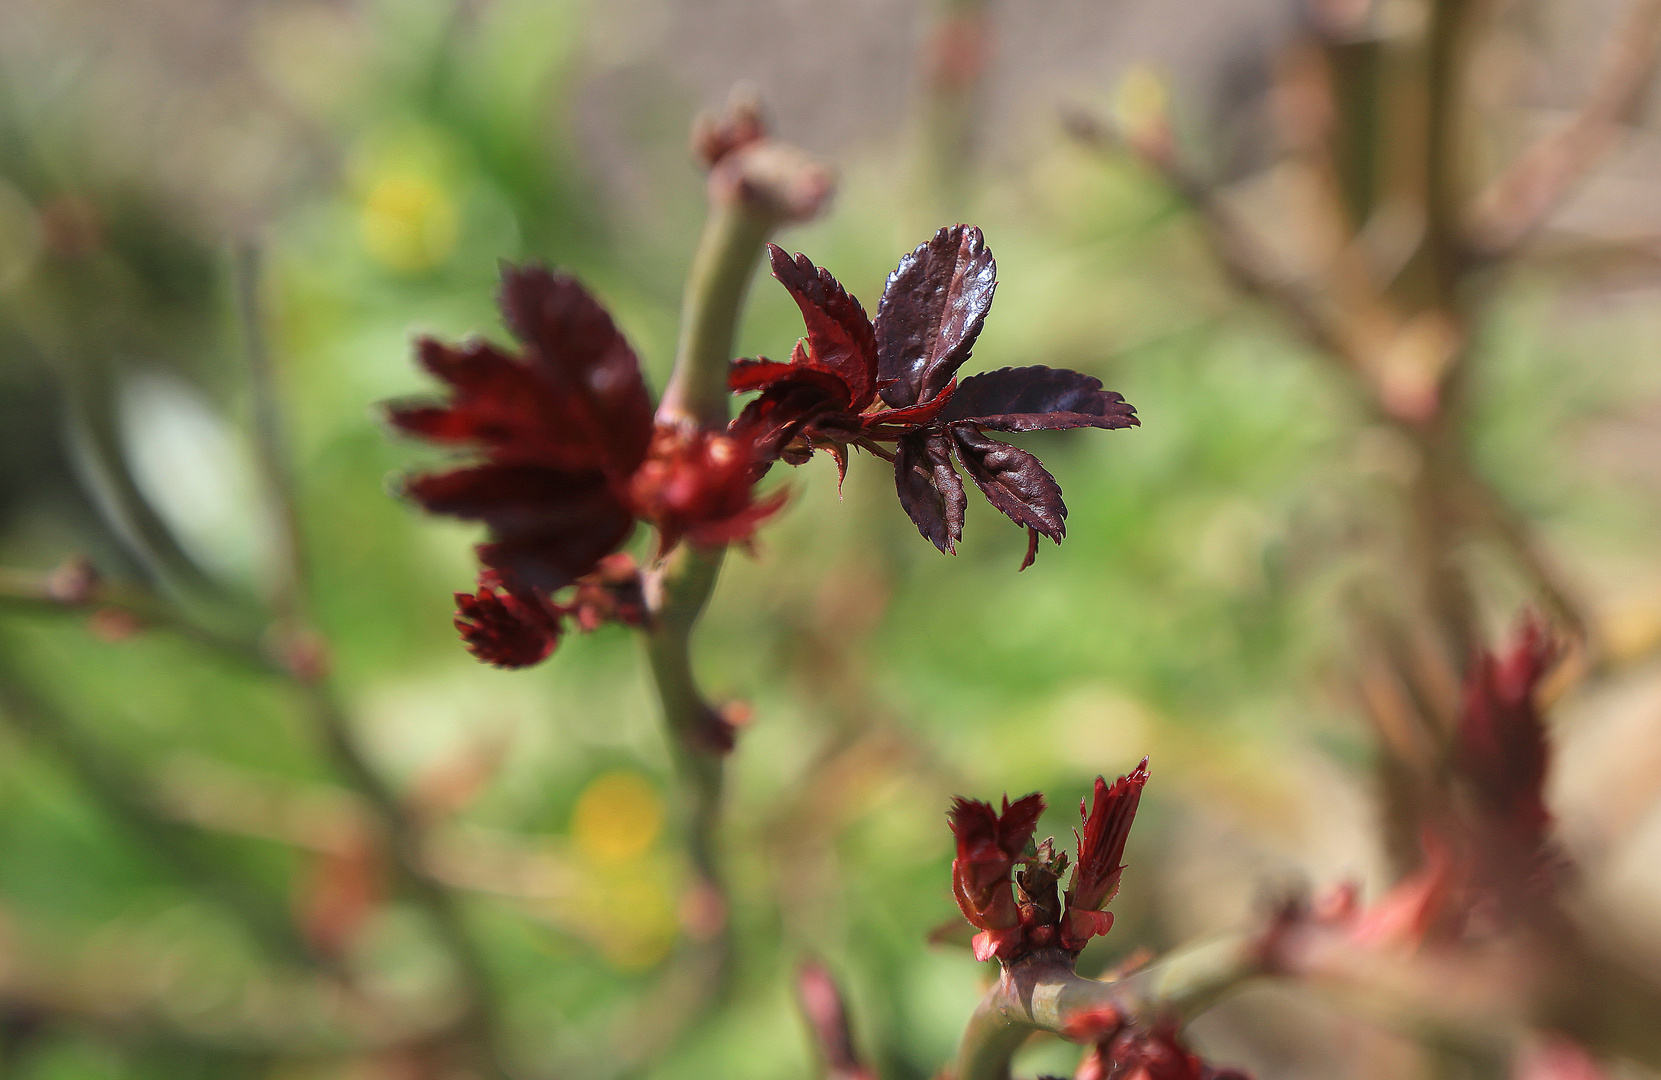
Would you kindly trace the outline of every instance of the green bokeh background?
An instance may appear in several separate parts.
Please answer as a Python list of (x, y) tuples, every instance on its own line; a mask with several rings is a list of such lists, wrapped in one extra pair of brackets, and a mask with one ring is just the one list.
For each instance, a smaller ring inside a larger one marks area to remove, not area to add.
[[(824, 956), (848, 989), (858, 1038), (889, 1078), (930, 1077), (948, 1057), (989, 970), (927, 934), (952, 919), (947, 798), (1046, 790), (1053, 804), (1039, 835), (1065, 834), (1092, 778), (1154, 760), (1113, 933), (1085, 954), (1088, 968), (1242, 920), (1267, 889), (1349, 875), (1384, 885), (1370, 825), (1366, 738), (1346, 689), (1348, 596), (1390, 585), (1390, 483), (1400, 452), (1352, 407), (1343, 384), (1265, 311), (1233, 297), (1180, 205), (1141, 167), (1068, 142), (1052, 108), (1008, 119), (985, 158), (962, 161), (962, 194), (931, 189), (912, 122), (865, 140), (778, 132), (832, 158), (842, 180), (832, 211), (781, 240), (833, 271), (870, 309), (899, 254), (958, 217), (980, 224), (999, 262), (1000, 289), (970, 369), (1040, 363), (1086, 370), (1137, 405), (1141, 429), (1027, 436), (1067, 493), (1068, 539), (1017, 574), (1024, 537), (974, 499), (958, 556), (944, 558), (914, 534), (880, 461), (856, 459), (840, 494), (828, 459), (774, 473), (792, 497), (750, 557), (731, 557), (697, 641), (697, 662), (713, 694), (754, 704), (732, 764), (727, 831), (740, 950), (734, 998), (646, 1071), (657, 1078), (811, 1076), (816, 1066), (791, 995), (791, 970), (804, 953)], [(636, 148), (631, 190), (583, 149), (584, 91), (607, 44), (581, 0), (497, 0), (456, 10), (435, 0), (383, 0), (356, 6), (251, 4), (230, 32), (265, 96), (221, 127), (159, 126), (151, 140), (111, 130), (103, 105), (133, 72), (64, 45), (103, 8), (57, 6), (47, 50), (9, 49), (0, 106), (1, 562), (38, 570), (85, 551), (115, 580), (148, 575), (100, 508), (74, 400), (105, 408), (162, 517), (233, 595), (267, 587), (270, 543), (249, 463), (249, 404), (230, 284), (233, 242), (259, 245), (271, 348), (281, 368), (318, 619), (359, 729), (387, 774), (409, 784), (472, 752), (500, 757), (457, 827), (514, 839), (559, 871), (541, 898), (469, 893), (466, 908), (503, 988), (511, 1056), (541, 1073), (607, 1076), (631, 1036), (626, 1020), (673, 945), (683, 872), (668, 755), (633, 637), (618, 627), (568, 639), (546, 665), (508, 674), (472, 662), (450, 628), (451, 592), (470, 585), (472, 529), (423, 517), (392, 494), (392, 478), (436, 455), (387, 435), (374, 403), (432, 389), (410, 362), (413, 334), (503, 336), (491, 300), (498, 259), (540, 258), (575, 271), (610, 308), (661, 388), (673, 346), (680, 287), (701, 218), (701, 179), (682, 148), (691, 113), (720, 103), (647, 81), (614, 138)], [(1661, 392), (1652, 350), (1661, 330), (1649, 285), (1576, 285), (1543, 271), (1519, 274), (1486, 330), (1473, 435), (1488, 472), (1539, 524), (1602, 618), (1638, 650), (1661, 625), (1654, 480), (1587, 449)], [(266, 961), (222, 905), (172, 872), (86, 792), (47, 743), (0, 726), (0, 946), (144, 992), (181, 1017), (252, 1008), (237, 987)], [(158, 632), (107, 641), (78, 618), (6, 615), (0, 625), (7, 661), (95, 750), (172, 798), (212, 785), (309, 792), (334, 783), (296, 704), (283, 690)], [(6, 1075), (34, 1078), (379, 1075), (364, 1063), (190, 1048), (134, 1032), (50, 1029), (7, 1060)], [(389, 995), (443, 997), (445, 975), (413, 914), (394, 904), (374, 915), (354, 954)], [(596, 778), (644, 777), (665, 821), (622, 861), (572, 822)], [(1199, 1033), (1269, 1076), (1350, 1075), (1275, 1041), (1248, 1006)], [(279, 842), (208, 829), (205, 843), (286, 909), (309, 858)], [(758, 271), (739, 350), (783, 358), (801, 330), (790, 298)], [(1493, 559), (1496, 633), (1525, 595)], [(1075, 97), (1108, 112), (1116, 80), (1105, 71)], [(1027, 1071), (1071, 1068), (1065, 1046), (1040, 1044)], [(177, 132), (209, 130), (224, 146), (169, 146)], [(1657, 448), (1652, 424), (1619, 454), (1634, 461)], [(1199, 118), (1188, 137), (1203, 157), (1213, 137)]]

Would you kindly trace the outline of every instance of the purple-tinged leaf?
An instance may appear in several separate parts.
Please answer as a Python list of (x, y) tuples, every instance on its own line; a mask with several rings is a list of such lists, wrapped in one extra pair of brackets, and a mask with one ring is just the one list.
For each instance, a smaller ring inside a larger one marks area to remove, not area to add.
[(1099, 379), (1076, 371), (1034, 366), (998, 369), (963, 379), (950, 403), (941, 414), (942, 421), (970, 421), (983, 428), (1014, 432), (1090, 427), (1109, 429), (1124, 428), (1139, 425), (1134, 409), (1116, 392), (1104, 390)]
[(847, 416), (847, 423), (857, 426), (857, 418), (851, 416), (846, 384), (833, 373), (814, 368), (792, 366), (792, 374), (778, 380), (745, 406), (729, 426), (729, 435), (741, 445), (750, 448), (755, 458), (764, 462), (779, 456), (784, 447), (808, 425), (839, 414)]
[(949, 445), (942, 435), (920, 432), (901, 437), (897, 444), (894, 465), (897, 491), (900, 502), (923, 536), (943, 552), (955, 554), (955, 543), (961, 539), (966, 500), (962, 483), (951, 462)]
[(877, 350), (874, 329), (859, 302), (850, 296), (828, 270), (818, 268), (802, 253), (792, 259), (783, 249), (769, 243), (768, 248), (774, 276), (786, 287), (801, 309), (808, 334), (808, 356), (815, 367), (834, 373), (846, 384), (851, 412), (860, 412), (872, 401), (875, 391)]
[(992, 302), (996, 284), (996, 265), (979, 229), (961, 224), (940, 229), (933, 238), (904, 257), (887, 280), (875, 323), (879, 382), (889, 384), (881, 390), (883, 400), (897, 409), (931, 399), (952, 380), (958, 367), (968, 358)]
[(958, 384), (954, 379), (933, 398), (920, 404), (897, 409), (883, 410), (864, 414), (862, 421), (866, 432), (878, 438), (891, 438), (907, 430), (912, 430), (931, 424), (950, 403)]
[(603, 307), (573, 278), (538, 266), (503, 266), (500, 302), (508, 326), (527, 348), (527, 362), (549, 380), (582, 441), (598, 449), (604, 470), (616, 480), (630, 475), (646, 456), (652, 434), (653, 410), (636, 355)]
[(1014, 446), (989, 438), (968, 423), (956, 423), (948, 427), (958, 458), (992, 505), (1019, 525), (1034, 529), (1058, 543), (1064, 537), (1066, 510), (1059, 486), (1035, 456)]

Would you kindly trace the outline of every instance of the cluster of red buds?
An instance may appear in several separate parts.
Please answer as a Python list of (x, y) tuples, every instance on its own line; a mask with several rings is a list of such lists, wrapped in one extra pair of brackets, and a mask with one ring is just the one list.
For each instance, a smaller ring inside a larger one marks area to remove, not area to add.
[[(1076, 847), (1070, 884), (1063, 894), (1058, 887), (1070, 864), (1066, 852), (1056, 853), (1053, 837), (1035, 845), (1033, 840), (1045, 803), (1042, 794), (1033, 793), (997, 809), (988, 803), (958, 798), (948, 816), (958, 849), (952, 867), (954, 897), (967, 920), (979, 930), (972, 942), (977, 960), (997, 959), (1006, 972), (1025, 962), (1062, 962), (1068, 970), (1091, 938), (1106, 934), (1113, 925), (1113, 914), (1104, 910), (1119, 890), (1126, 842), (1148, 777), (1147, 760), (1111, 784), (1097, 777), (1091, 803), (1080, 802), (1082, 831), (1075, 830)], [(1064, 1033), (1070, 1039), (1090, 1046), (1074, 1080), (1245, 1080), (1240, 1072), (1214, 1069), (1185, 1047), (1174, 1023), (1129, 1016), (1109, 1005), (1076, 1015)]]
[(874, 324), (829, 273), (771, 246), (773, 271), (802, 309), (807, 331), (788, 363), (739, 359), (730, 369), (733, 392), (761, 391), (725, 430), (657, 419), (634, 352), (602, 306), (573, 278), (535, 266), (504, 268), (499, 304), (520, 346), (516, 353), (476, 339), (455, 347), (427, 338), (417, 343), (420, 363), (451, 390), (447, 400), (396, 403), (388, 409), (392, 425), (407, 433), (476, 455), (462, 467), (410, 477), (404, 491), (430, 512), (484, 522), (490, 535), (477, 551), (483, 567), (476, 592), (457, 594), (457, 624), (471, 652), (503, 668), (532, 665), (550, 654), (570, 617), (586, 630), (606, 618), (639, 625), (648, 619), (637, 570), (612, 560), (643, 521), (657, 532), (656, 559), (683, 541), (705, 548), (745, 542), (785, 501), (782, 492), (759, 498), (754, 487), (775, 460), (798, 464), (823, 448), (845, 469), (850, 445), (893, 461), (899, 500), (925, 537), (950, 552), (961, 535), (965, 499), (954, 456), (994, 506), (1029, 531), (1028, 565), (1040, 534), (1061, 541), (1066, 511), (1057, 482), (1030, 453), (984, 434), (1082, 427), (1121, 428), (1137, 424), (1133, 408), (1091, 376), (1043, 367), (1007, 368), (956, 381), (982, 326), (996, 285), (995, 265), (978, 228), (948, 227), (903, 259), (888, 281)]
[(972, 941), (976, 959), (1013, 962), (1038, 949), (1060, 949), (1075, 957), (1091, 937), (1108, 933), (1114, 919), (1103, 909), (1117, 892), (1124, 867), (1120, 862), (1147, 776), (1146, 761), (1111, 785), (1098, 776), (1091, 808), (1080, 803), (1083, 832), (1077, 835), (1077, 856), (1070, 885), (1063, 898), (1057, 887), (1068, 866), (1068, 854), (1055, 852), (1053, 838), (1035, 846), (1032, 839), (1045, 804), (1042, 794), (1032, 793), (1011, 804), (1005, 797), (1001, 813), (988, 803), (958, 798), (948, 817), (958, 848), (952, 867), (954, 896), (966, 919), (980, 931)]

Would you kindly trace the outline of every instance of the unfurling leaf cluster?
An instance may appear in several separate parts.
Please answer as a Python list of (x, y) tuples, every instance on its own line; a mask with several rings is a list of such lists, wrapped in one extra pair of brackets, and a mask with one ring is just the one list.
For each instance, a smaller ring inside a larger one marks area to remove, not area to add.
[(996, 266), (979, 229), (956, 224), (904, 257), (888, 279), (874, 323), (828, 271), (770, 245), (772, 272), (798, 302), (808, 331), (786, 363), (744, 358), (732, 364), (728, 382), (734, 393), (760, 392), (725, 429), (657, 418), (635, 353), (603, 307), (572, 277), (535, 266), (504, 267), (499, 300), (518, 352), (476, 340), (455, 346), (424, 338), (417, 344), (420, 363), (449, 389), (448, 399), (394, 403), (388, 418), (401, 431), (475, 455), (459, 467), (410, 477), (404, 491), (429, 511), (486, 524), (489, 538), (477, 548), (482, 568), (476, 592), (457, 594), (457, 627), (475, 656), (502, 667), (525, 667), (549, 655), (572, 617), (585, 630), (609, 619), (642, 626), (651, 620), (638, 568), (617, 558), (640, 522), (655, 529), (657, 560), (684, 541), (704, 548), (744, 542), (784, 503), (783, 492), (758, 497), (755, 486), (776, 460), (800, 465), (818, 448), (833, 454), (844, 473), (852, 447), (892, 460), (899, 501), (925, 538), (950, 553), (962, 535), (965, 495), (956, 460), (997, 510), (1028, 530), (1027, 567), (1041, 535), (1060, 543), (1067, 513), (1059, 485), (1034, 455), (985, 434), (1087, 427), (1122, 428), (1138, 424), (1133, 407), (1090, 375), (1042, 367), (1006, 368), (958, 379), (984, 323), (996, 285)]

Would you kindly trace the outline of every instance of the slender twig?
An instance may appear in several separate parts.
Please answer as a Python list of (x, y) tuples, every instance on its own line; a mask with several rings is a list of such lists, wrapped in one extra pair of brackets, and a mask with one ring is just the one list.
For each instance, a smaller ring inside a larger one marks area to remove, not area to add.
[(1590, 173), (1599, 166), (1620, 139), (1622, 124), (1638, 103), (1653, 74), (1661, 44), (1661, 0), (1631, 0), (1626, 12), (1608, 42), (1590, 94), (1574, 117), (1530, 146), (1480, 194), (1472, 211), (1468, 230), (1471, 244), (1483, 257), (1494, 258), (1512, 251), (1534, 233)]
[(273, 601), (282, 654), (326, 753), (345, 782), (363, 799), (384, 838), (393, 864), (408, 894), (422, 907), (455, 970), (460, 997), (453, 1033), (475, 1054), (476, 1064), (494, 1078), (508, 1075), (498, 1056), (495, 999), (487, 963), (468, 932), (458, 900), (428, 869), (421, 826), (389, 783), (380, 775), (360, 742), (329, 678), (321, 641), (309, 625), (307, 613), (306, 566), (298, 501), (285, 446), (281, 399), (264, 336), (258, 297), (258, 256), (252, 247), (244, 247), (237, 254), (237, 291), (254, 406), (255, 448), (280, 540)]
[(269, 902), (262, 893), (200, 847), (200, 834), (175, 822), (147, 795), (148, 785), (121, 765), (117, 757), (94, 744), (69, 718), (31, 689), (7, 659), (0, 658), (0, 718), (54, 755), (108, 816), (142, 842), (179, 876), (214, 897), (239, 918), (253, 936), (275, 955), (294, 962), (312, 963), (315, 959), (298, 936), (282, 905)]
[(282, 398), (264, 329), (259, 291), (261, 275), (260, 251), (253, 243), (243, 243), (236, 249), (234, 283), (248, 374), (255, 465), (270, 506), (277, 548), (273, 560), (278, 578), (271, 605), (280, 620), (300, 620), (305, 600), (306, 565), (296, 501), (296, 485), (280, 405)]
[(1340, 326), (1324, 311), (1316, 295), (1279, 271), (1251, 228), (1239, 218), (1209, 183), (1186, 167), (1168, 147), (1120, 138), (1110, 126), (1081, 111), (1071, 110), (1063, 116), (1068, 133), (1081, 144), (1103, 152), (1128, 152), (1155, 173), (1200, 221), (1200, 235), (1210, 249), (1216, 263), (1239, 292), (1270, 305), (1284, 316), (1298, 335), (1322, 353), (1341, 362), (1354, 375), (1361, 376), (1373, 366), (1373, 347)]
[(170, 601), (141, 588), (95, 582), (84, 590), (69, 595), (54, 587), (50, 575), (0, 567), (0, 610), (34, 613), (85, 616), (103, 610), (113, 610), (131, 617), (139, 628), (155, 628), (180, 637), (238, 665), (265, 674), (283, 674), (282, 669), (261, 648), (258, 641), (212, 630), (199, 624)]

